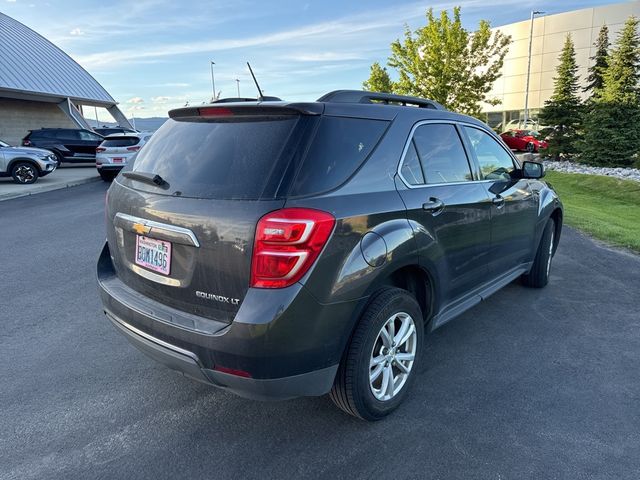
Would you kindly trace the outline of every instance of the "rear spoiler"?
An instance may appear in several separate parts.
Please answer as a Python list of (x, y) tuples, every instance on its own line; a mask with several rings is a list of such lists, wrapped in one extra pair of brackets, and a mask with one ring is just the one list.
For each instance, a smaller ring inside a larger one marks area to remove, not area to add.
[(270, 116), (293, 115), (321, 115), (325, 109), (323, 103), (286, 103), (288, 104), (270, 102), (272, 103), (235, 103), (212, 104), (196, 107), (188, 107), (176, 109), (169, 111), (169, 118), (187, 118), (200, 117), (217, 118), (244, 116)]

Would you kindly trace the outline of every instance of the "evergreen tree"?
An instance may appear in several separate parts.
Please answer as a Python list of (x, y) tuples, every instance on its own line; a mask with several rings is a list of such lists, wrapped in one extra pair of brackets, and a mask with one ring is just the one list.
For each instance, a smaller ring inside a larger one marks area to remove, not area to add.
[(609, 60), (609, 66), (605, 72), (602, 99), (606, 102), (618, 102), (629, 105), (637, 105), (640, 98), (640, 37), (638, 33), (639, 20), (632, 16), (625, 23)]
[(492, 33), (488, 22), (481, 21), (476, 31), (472, 33), (463, 28), (460, 16), (460, 7), (455, 7), (451, 19), (447, 11), (442, 11), (438, 19), (434, 14), (433, 9), (429, 9), (426, 14), (427, 25), (414, 31), (406, 27), (403, 41), (397, 40), (391, 44), (391, 56), (387, 64), (398, 70), (399, 80), (392, 84), (393, 92), (403, 94), (429, 98), (439, 102), (449, 109), (460, 112), (478, 116), (481, 110), (481, 103), (498, 104), (497, 100), (487, 97), (494, 82), (500, 76), (504, 58), (511, 38), (499, 32)]
[(590, 92), (591, 98), (598, 96), (603, 88), (604, 82), (603, 76), (608, 66), (608, 54), (609, 46), (608, 27), (604, 24), (600, 29), (598, 37), (594, 45), (596, 49), (595, 55), (589, 58), (593, 61), (593, 65), (589, 69), (589, 73), (587, 77), (587, 84), (583, 90), (585, 92)]
[(363, 82), (363, 88), (368, 91), (386, 93), (391, 93), (393, 90), (393, 85), (386, 68), (381, 66), (378, 62), (371, 65), (369, 79)]
[(562, 156), (566, 158), (576, 153), (576, 138), (581, 122), (581, 100), (578, 94), (579, 88), (578, 69), (575, 57), (575, 48), (570, 34), (568, 34), (559, 58), (560, 62), (556, 70), (556, 75), (554, 79), (554, 91), (550, 99), (546, 101), (544, 106), (539, 115), (540, 123), (555, 127), (549, 138), (548, 147), (542, 154), (552, 156), (558, 159)]
[(584, 123), (585, 137), (581, 145), (582, 161), (592, 164), (610, 166), (630, 166), (637, 162), (640, 154), (640, 83), (640, 36), (638, 32), (638, 18), (630, 17), (626, 22), (609, 57), (609, 64), (603, 76), (603, 88), (586, 115)]

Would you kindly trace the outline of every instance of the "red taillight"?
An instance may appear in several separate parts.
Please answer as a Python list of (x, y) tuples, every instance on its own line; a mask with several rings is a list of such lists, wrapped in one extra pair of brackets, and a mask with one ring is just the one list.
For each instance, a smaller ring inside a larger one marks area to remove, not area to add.
[(132, 147), (127, 147), (127, 150), (132, 152), (136, 152), (140, 150), (141, 147), (139, 146), (130, 146)]
[(31, 144), (30, 140), (26, 139), (25, 138), (22, 142), (22, 145), (25, 146), (30, 146)]
[(261, 288), (281, 288), (291, 285), (296, 282), (306, 273), (317, 258), (332, 232), (335, 224), (335, 218), (330, 214), (319, 210), (300, 208), (288, 208), (269, 213), (258, 221), (256, 232), (252, 262), (250, 286)]
[(96, 153), (98, 153), (106, 151), (106, 148), (104, 147), (97, 147), (96, 149)]
[(200, 116), (209, 116), (207, 117), (216, 116), (233, 116), (233, 112), (229, 108), (219, 107), (205, 107), (199, 109)]

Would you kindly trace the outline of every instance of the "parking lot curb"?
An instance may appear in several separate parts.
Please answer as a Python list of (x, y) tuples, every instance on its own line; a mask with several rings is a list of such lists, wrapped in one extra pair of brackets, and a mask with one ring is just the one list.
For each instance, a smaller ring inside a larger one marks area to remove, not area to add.
[(88, 178), (80, 179), (64, 184), (53, 186), (43, 186), (37, 190), (23, 193), (0, 194), (0, 202), (24, 197), (58, 190), (77, 186), (85, 184), (94, 182), (101, 181), (101, 177), (97, 176)]

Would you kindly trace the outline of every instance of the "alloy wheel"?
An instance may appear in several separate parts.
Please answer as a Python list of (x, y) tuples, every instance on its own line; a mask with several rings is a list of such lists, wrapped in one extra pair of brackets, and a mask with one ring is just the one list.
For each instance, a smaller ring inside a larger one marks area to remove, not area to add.
[(547, 277), (549, 276), (552, 257), (553, 253), (554, 239), (554, 234), (553, 230), (552, 230), (550, 238), (548, 256), (546, 269)]
[(370, 358), (369, 379), (371, 391), (377, 400), (388, 401), (395, 397), (403, 388), (409, 376), (415, 360), (416, 351), (418, 338), (414, 320), (408, 313), (398, 312), (391, 316), (384, 324), (379, 332), (373, 347)]
[(36, 173), (34, 167), (29, 165), (21, 165), (16, 168), (15, 172), (15, 176), (20, 183), (28, 183), (32, 181), (36, 177)]

